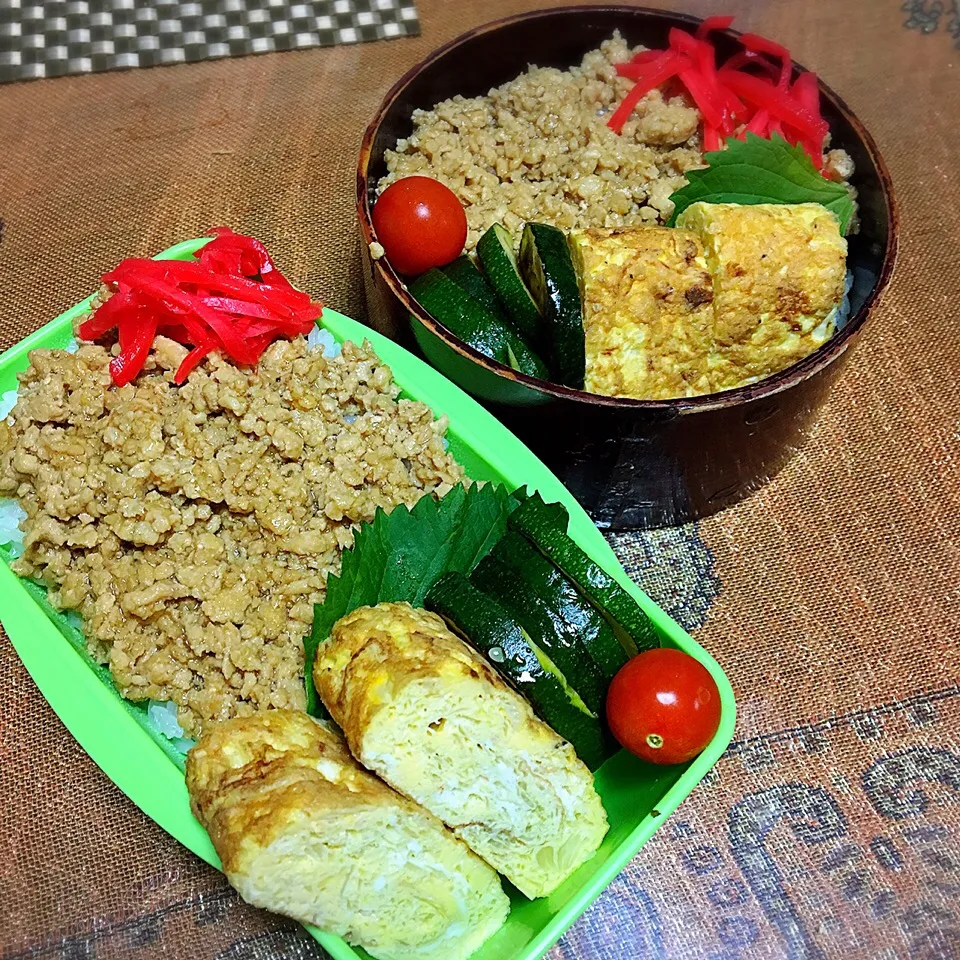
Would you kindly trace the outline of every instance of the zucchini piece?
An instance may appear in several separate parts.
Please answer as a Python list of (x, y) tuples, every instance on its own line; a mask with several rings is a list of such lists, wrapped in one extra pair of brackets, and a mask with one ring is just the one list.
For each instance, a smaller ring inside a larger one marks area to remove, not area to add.
[(514, 239), (508, 230), (499, 223), (487, 230), (479, 240), (476, 251), (487, 278), (516, 329), (536, 347), (541, 344), (543, 332), (543, 320), (540, 310), (521, 276), (514, 250)]
[(490, 313), (502, 322), (510, 324), (509, 318), (506, 314), (494, 290), (472, 258), (468, 254), (463, 254), (451, 263), (441, 269), (444, 273)]
[(583, 389), (585, 374), (585, 343), (580, 286), (566, 237), (558, 228), (544, 224), (526, 223), (522, 234), (519, 259), (521, 272), (543, 316), (547, 356), (553, 372), (562, 384), (579, 389)]
[(486, 657), (506, 681), (529, 700), (537, 714), (561, 737), (567, 740), (590, 770), (596, 770), (614, 751), (614, 746), (604, 734), (598, 719), (567, 684), (557, 667), (501, 605), (475, 587), (463, 574), (454, 571), (443, 575), (432, 586), (425, 599), (425, 606), (441, 616), (452, 630)]
[(439, 269), (434, 268), (415, 280), (409, 287), (410, 291), (423, 307), (456, 336), (483, 354), (529, 375), (542, 378), (548, 375), (543, 363), (515, 331), (486, 310), (463, 289)]
[[(572, 582), (548, 559), (515, 530), (509, 530), (491, 553), (510, 568), (513, 578), (523, 577), (533, 590), (546, 591), (540, 595), (556, 602), (556, 616), (569, 624), (568, 629), (571, 635), (579, 637), (589, 659), (595, 663), (607, 685), (626, 662), (628, 657), (612, 626), (587, 598), (583, 597)], [(557, 533), (563, 533), (563, 527), (555, 527)]]
[(520, 534), (510, 531), (499, 541), (490, 555), (483, 559), (471, 575), (471, 582), (504, 606), (556, 665), (590, 710), (603, 719), (608, 679), (592, 655), (592, 643), (600, 629), (608, 633), (618, 652), (620, 647), (607, 622), (576, 590), (568, 580)]
[[(639, 652), (660, 646), (660, 641), (652, 623), (630, 594), (587, 555), (566, 533), (568, 516), (561, 505), (545, 504), (538, 495), (526, 499), (509, 517), (507, 526), (523, 535), (570, 579), (576, 587), (605, 617), (627, 654), (631, 656)], [(563, 520), (558, 524), (557, 507), (562, 512)]]

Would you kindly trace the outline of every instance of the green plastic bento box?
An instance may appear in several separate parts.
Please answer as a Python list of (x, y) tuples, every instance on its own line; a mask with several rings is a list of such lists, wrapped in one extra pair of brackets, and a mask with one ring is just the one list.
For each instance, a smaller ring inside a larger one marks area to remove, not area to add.
[[(327, 309), (320, 322), (338, 341), (368, 339), (391, 368), (405, 395), (425, 402), (438, 414), (448, 415), (450, 449), (472, 478), (537, 489), (547, 501), (562, 501), (571, 514), (570, 534), (593, 559), (628, 589), (652, 620), (664, 643), (692, 654), (706, 665), (719, 686), (722, 704), (721, 725), (708, 749), (691, 763), (680, 767), (654, 767), (621, 751), (598, 770), (595, 782), (608, 814), (610, 830), (598, 854), (549, 897), (531, 902), (516, 893), (507, 925), (475, 955), (476, 960), (538, 960), (615, 877), (721, 756), (733, 734), (735, 710), (732, 688), (718, 665), (691, 637), (631, 582), (595, 525), (553, 474), (515, 437), (475, 401), (418, 358), (363, 325)], [(61, 720), (93, 760), (144, 813), (201, 858), (219, 869), (220, 863), (205, 831), (191, 814), (182, 769), (182, 756), (154, 725), (145, 708), (122, 700), (113, 688), (108, 672), (88, 658), (75, 622), (50, 608), (40, 587), (20, 580), (0, 561), (0, 619), (28, 671)], [(0, 355), (0, 393), (17, 388), (16, 374), (26, 368), (30, 349), (64, 347), (71, 337), (73, 320), (89, 306), (87, 299)], [(364, 951), (352, 948), (338, 937), (308, 928), (335, 960), (369, 958)], [(206, 240), (189, 240), (165, 251), (157, 258), (188, 259)], [(6, 562), (10, 554), (0, 547), (0, 556)]]

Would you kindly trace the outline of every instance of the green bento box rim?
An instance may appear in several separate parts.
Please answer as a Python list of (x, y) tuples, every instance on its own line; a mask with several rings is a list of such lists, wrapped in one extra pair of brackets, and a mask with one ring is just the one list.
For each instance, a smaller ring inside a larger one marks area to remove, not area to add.
[[(573, 890), (576, 874), (550, 899), (567, 897), (529, 941), (505, 960), (539, 960), (620, 871), (714, 765), (732, 739), (735, 719), (734, 697), (729, 682), (715, 660), (631, 581), (597, 528), (563, 485), (524, 445), (474, 400), (419, 358), (360, 323), (331, 310), (324, 310), (321, 323), (338, 341), (367, 339), (390, 368), (402, 390), (450, 419), (451, 448), (470, 450), (508, 484), (538, 490), (546, 501), (561, 501), (570, 512), (570, 534), (591, 557), (628, 590), (650, 617), (664, 641), (697, 657), (713, 675), (721, 693), (721, 724), (711, 744), (678, 777), (650, 812), (621, 839), (605, 861)], [(41, 609), (5, 563), (0, 563), (0, 619), (24, 665), (62, 722), (98, 766), (147, 815), (190, 850), (219, 870), (220, 863), (205, 831), (193, 817), (182, 772), (111, 688), (102, 682)], [(0, 355), (0, 392), (16, 388), (15, 373), (26, 367), (30, 349), (67, 345), (75, 318), (89, 308), (89, 297)], [(336, 936), (307, 928), (335, 960), (354, 960), (368, 956)], [(189, 259), (209, 238), (184, 241), (158, 254), (155, 259)]]

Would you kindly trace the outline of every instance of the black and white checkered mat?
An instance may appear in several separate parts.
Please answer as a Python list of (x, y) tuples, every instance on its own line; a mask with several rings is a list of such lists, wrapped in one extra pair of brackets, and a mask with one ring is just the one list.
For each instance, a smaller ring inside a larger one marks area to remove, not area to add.
[(0, 0), (0, 82), (212, 59), (257, 53), (376, 40), (420, 33), (414, 0), (316, 0), (300, 3), (289, 0), (199, 0), (195, 2), (132, 0)]

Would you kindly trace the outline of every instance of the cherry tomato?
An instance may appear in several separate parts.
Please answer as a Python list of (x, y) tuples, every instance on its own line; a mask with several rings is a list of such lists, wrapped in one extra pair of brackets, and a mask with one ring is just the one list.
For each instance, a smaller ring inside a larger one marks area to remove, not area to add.
[(668, 765), (686, 762), (701, 752), (710, 742), (719, 726), (721, 710), (719, 690), (712, 676), (698, 660), (676, 649), (659, 648), (639, 654), (626, 663), (615, 676), (608, 691), (606, 709), (608, 722), (612, 732), (621, 745), (641, 758), (657, 764)]
[(429, 177), (411, 176), (394, 182), (380, 195), (374, 207), (372, 217), (378, 240), (391, 264), (399, 273), (416, 275), (452, 262), (462, 252), (467, 234), (467, 222), (463, 207), (456, 195), (445, 185)]

